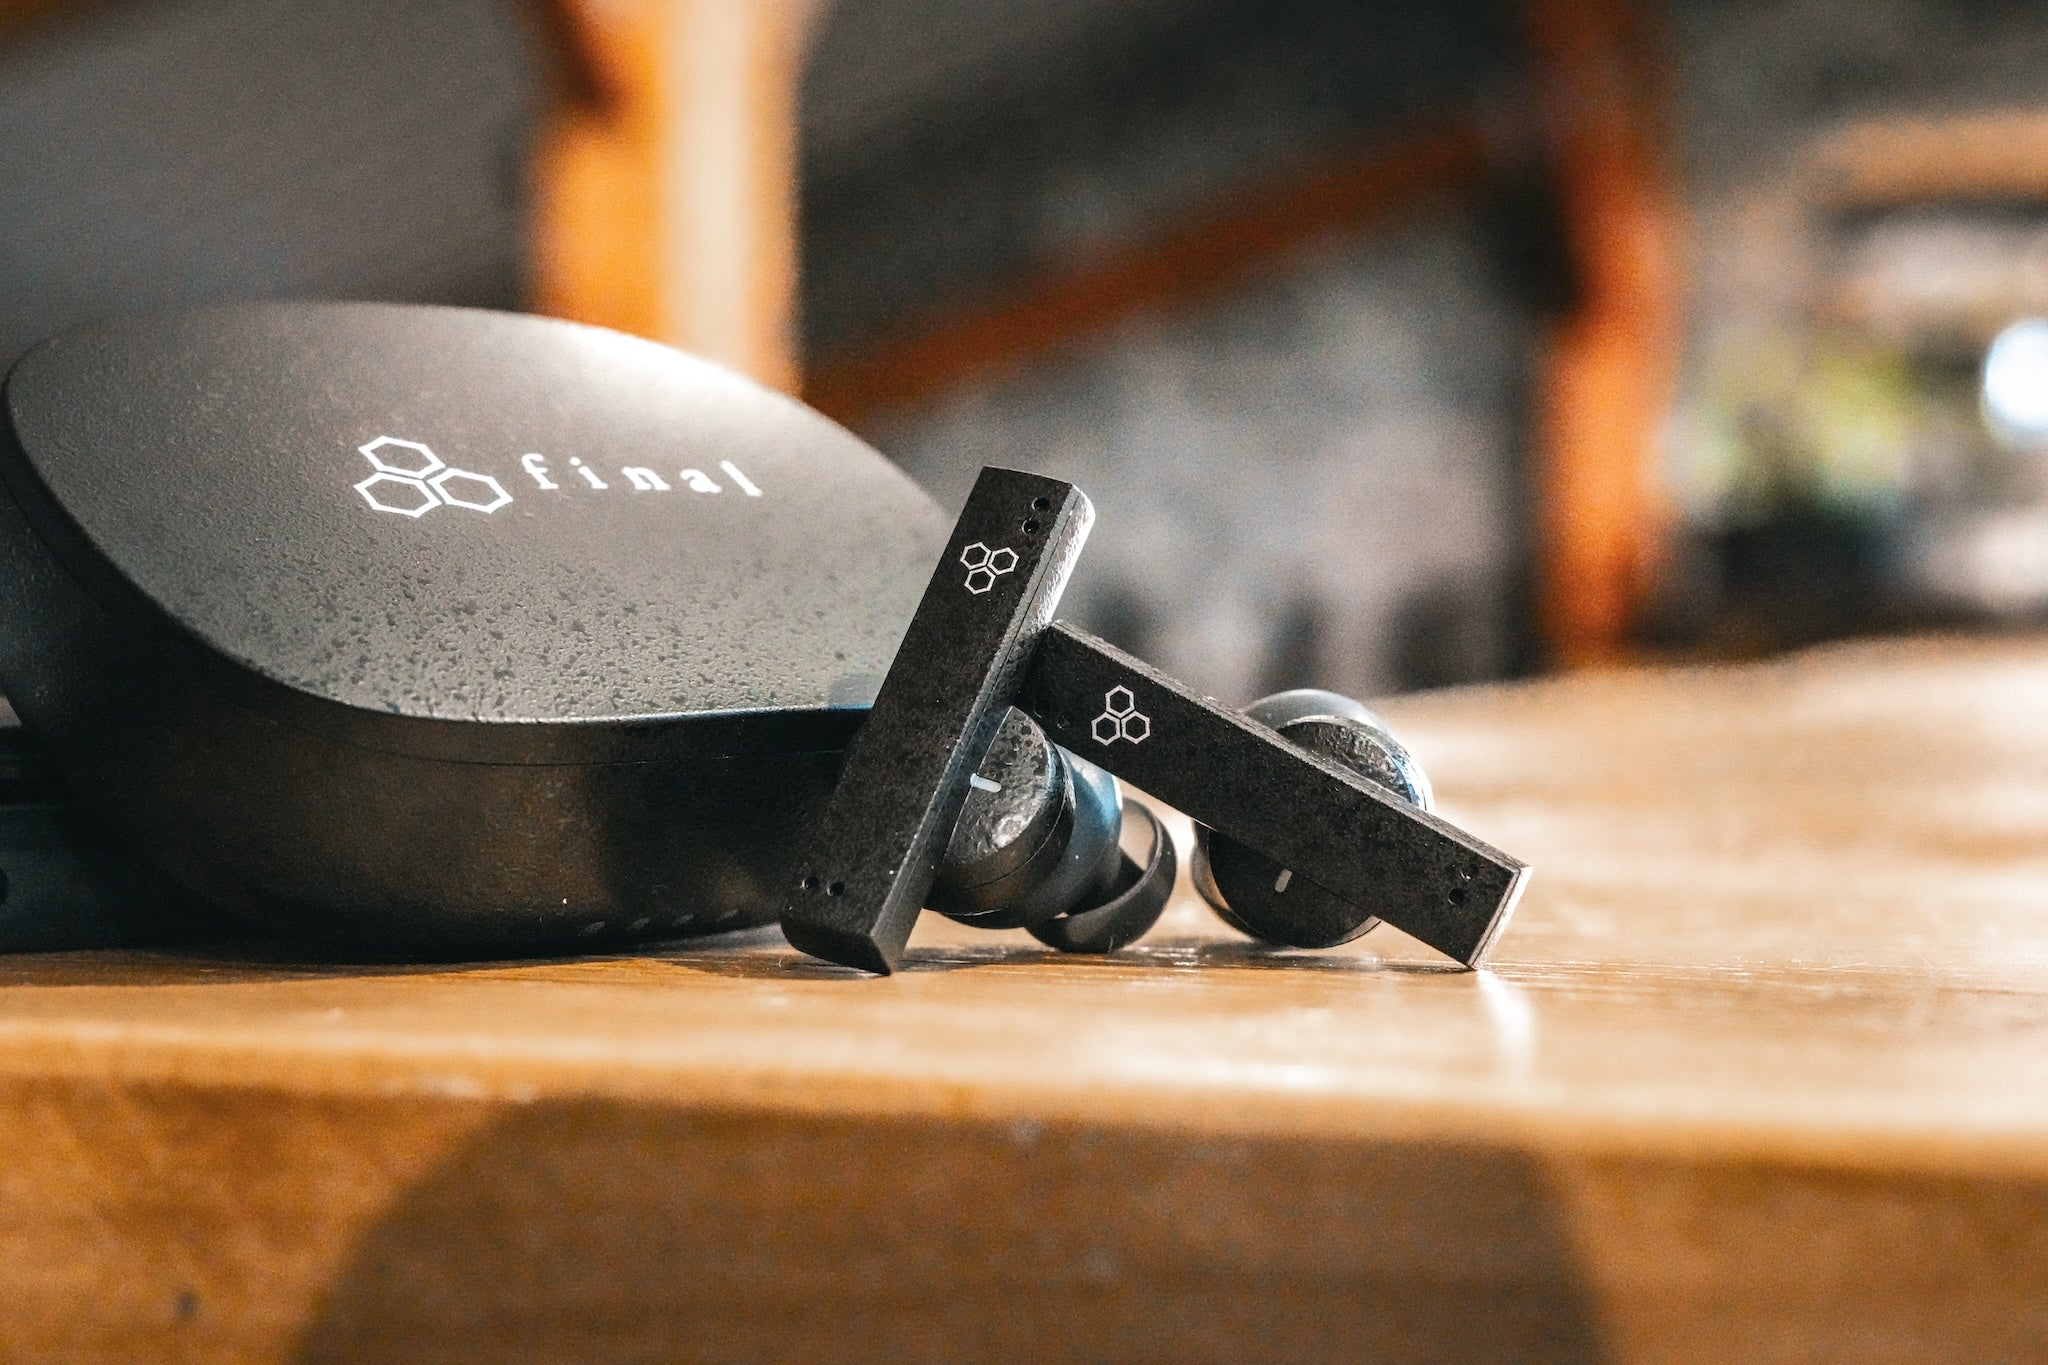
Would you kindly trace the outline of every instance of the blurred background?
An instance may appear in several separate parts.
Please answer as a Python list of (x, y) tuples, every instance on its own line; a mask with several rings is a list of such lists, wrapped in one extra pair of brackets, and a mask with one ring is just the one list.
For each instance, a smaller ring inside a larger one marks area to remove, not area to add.
[(154, 303), (264, 296), (390, 298), (531, 309), (620, 328), (698, 351), (802, 395), (877, 444), (952, 506), (984, 462), (1027, 466), (1081, 481), (1100, 515), (1065, 613), (1230, 702), (1309, 681), (1364, 695), (1632, 659), (1742, 658), (1853, 633), (2039, 625), (2048, 595), (2048, 9), (2018, 0), (472, 0), (0, 0), (0, 362), (64, 325)]

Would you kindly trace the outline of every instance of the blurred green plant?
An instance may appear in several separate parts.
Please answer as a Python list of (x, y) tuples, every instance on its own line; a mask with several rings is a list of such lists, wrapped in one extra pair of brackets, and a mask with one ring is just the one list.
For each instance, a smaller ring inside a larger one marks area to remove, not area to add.
[(1888, 519), (1929, 490), (1951, 491), (1973, 482), (1989, 450), (1976, 416), (1974, 372), (1945, 357), (1918, 356), (1839, 329), (1781, 333), (1732, 339), (1714, 348), (1673, 431), (1674, 492), (1690, 520), (1706, 526), (1754, 525), (1797, 507), (1821, 511), (1834, 517)]

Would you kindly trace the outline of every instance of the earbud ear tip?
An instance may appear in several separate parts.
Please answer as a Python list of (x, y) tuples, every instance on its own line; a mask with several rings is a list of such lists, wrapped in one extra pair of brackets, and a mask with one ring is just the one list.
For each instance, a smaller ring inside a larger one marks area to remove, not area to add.
[(1108, 953), (1138, 940), (1156, 924), (1171, 894), (1179, 868), (1172, 838), (1162, 823), (1142, 803), (1130, 802), (1123, 806), (1125, 817), (1140, 816), (1151, 829), (1151, 849), (1142, 868), (1126, 854), (1121, 857), (1119, 871), (1106, 901), (1029, 927), (1029, 932), (1045, 945), (1070, 953)]

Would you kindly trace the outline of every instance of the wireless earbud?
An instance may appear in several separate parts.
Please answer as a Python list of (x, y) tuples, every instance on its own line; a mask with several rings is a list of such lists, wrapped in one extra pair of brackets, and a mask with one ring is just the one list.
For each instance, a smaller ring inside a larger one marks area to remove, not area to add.
[(1518, 900), (1528, 867), (1349, 768), (1283, 738), (1271, 729), (1217, 704), (1098, 639), (1056, 621), (1043, 635), (1019, 695), (1018, 706), (1043, 724), (1049, 736), (1210, 827), (1470, 967), (1483, 961)]
[[(1191, 876), (1198, 891), (1226, 922), (1247, 935), (1269, 943), (1302, 948), (1326, 948), (1352, 940), (1381, 922), (1363, 907), (1329, 891), (1231, 837), (1197, 823)], [(1382, 719), (1361, 703), (1336, 693), (1312, 688), (1277, 693), (1246, 707), (1243, 714), (1300, 747), (1332, 761), (1376, 783), (1423, 812), (1433, 808), (1432, 793), (1421, 767), (1388, 731)]]
[[(1313, 885), (1347, 906), (1346, 938), (1377, 916), (1470, 967), (1482, 962), (1518, 899), (1528, 868), (1451, 825), (1359, 769), (1396, 763), (1391, 738), (1369, 759), (1360, 739), (1370, 727), (1353, 713), (1292, 717), (1297, 733), (1326, 736), (1344, 760), (1296, 743), (1256, 720), (1228, 711), (1110, 645), (1050, 619), (1092, 515), (1084, 496), (1070, 485), (996, 469), (982, 471), (865, 724), (856, 736), (781, 923), (794, 946), (844, 964), (881, 972), (894, 970), (917, 913), (934, 888), (941, 852), (1010, 704), (1036, 720), (1050, 742), (1144, 789), (1274, 864), (1274, 879)], [(1047, 508), (1059, 508), (1058, 536), (1039, 540)], [(1034, 819), (1058, 821), (1036, 806)]]
[[(1140, 938), (1156, 921), (1171, 890), (1177, 864), (1170, 838), (1143, 806), (1124, 804), (1115, 777), (1048, 742), (1037, 724), (1012, 707), (976, 774), (927, 901), (928, 907), (963, 924), (992, 929), (1027, 928), (1048, 945), (1075, 952), (1106, 952)], [(1118, 842), (1126, 817), (1134, 814), (1150, 828), (1151, 852), (1142, 865), (1124, 854)]]
[(834, 961), (883, 974), (893, 970), (934, 879), (980, 763), (986, 755), (1059, 599), (1093, 518), (1092, 504), (1072, 484), (990, 467), (977, 480), (871, 708), (848, 748), (840, 776), (813, 836), (794, 895), (783, 907), (781, 926), (794, 947)]

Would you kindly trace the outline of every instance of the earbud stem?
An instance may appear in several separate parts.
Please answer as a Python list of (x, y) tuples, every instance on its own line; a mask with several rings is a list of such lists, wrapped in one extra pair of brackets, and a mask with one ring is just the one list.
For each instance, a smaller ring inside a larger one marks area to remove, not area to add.
[(1057, 621), (1044, 633), (1015, 704), (1038, 721), (1052, 739), (1201, 822), (1222, 830), (1289, 869), (1470, 967), (1480, 966), (1513, 911), (1528, 867), (1436, 817), (1402, 802), (1371, 781), (1289, 743), (1276, 733), (1201, 696), (1105, 642)]
[(1093, 518), (1089, 500), (1070, 483), (988, 467), (975, 485), (867, 718), (856, 735), (780, 918), (790, 944), (815, 956), (880, 974), (893, 971), (931, 886), (966, 797), (969, 779), (986, 753), (1061, 595)]

